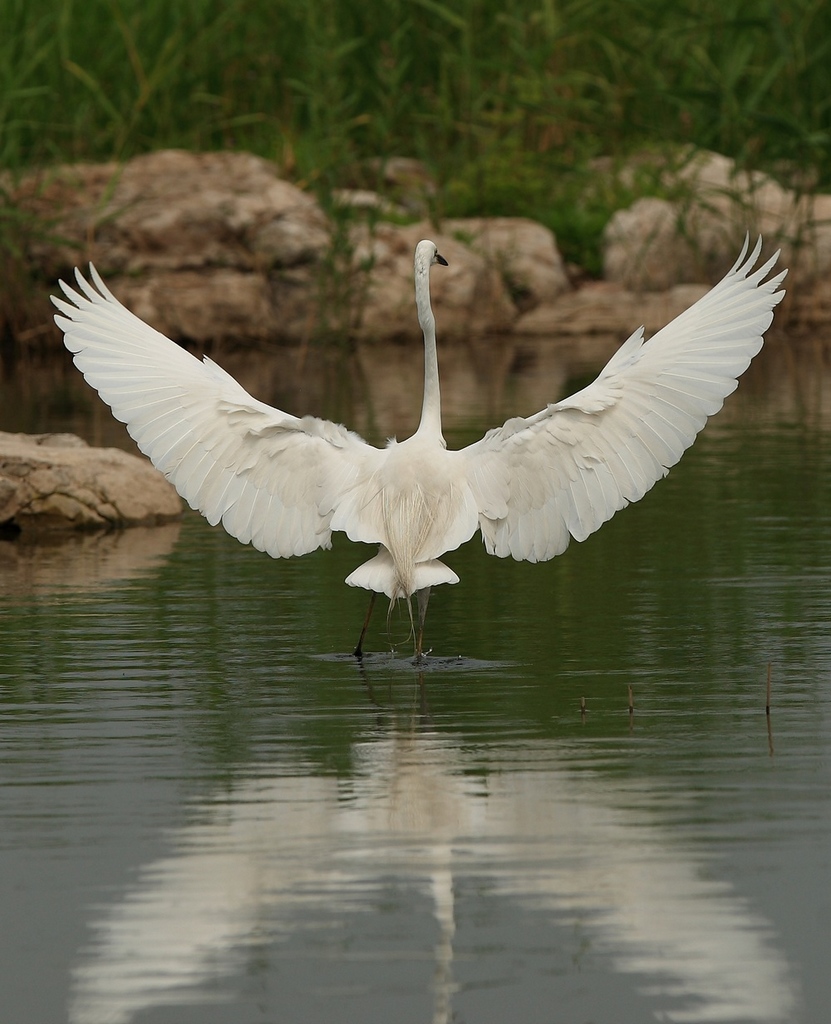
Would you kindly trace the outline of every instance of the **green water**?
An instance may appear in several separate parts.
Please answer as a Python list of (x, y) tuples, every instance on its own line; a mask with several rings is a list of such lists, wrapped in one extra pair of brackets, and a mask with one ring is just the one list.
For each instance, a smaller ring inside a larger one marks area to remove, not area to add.
[[(347, 542), (300, 560), (277, 562), (241, 546), (191, 513), (176, 527), (81, 538), (47, 547), (0, 540), (0, 908), (0, 1017), (7, 1021), (154, 1024), (291, 1022), (462, 1022), (823, 1021), (828, 1013), (831, 896), (831, 545), (826, 378), (821, 367), (803, 375), (763, 372), (750, 380), (664, 482), (588, 540), (549, 564), (533, 566), (488, 558), (477, 541), (447, 557), (462, 583), (436, 591), (428, 614), (429, 665), (415, 672), (405, 615), (376, 613), (363, 668), (348, 657), (365, 611), (364, 597), (341, 583), (366, 553)], [(769, 669), (773, 709), (764, 714)]]

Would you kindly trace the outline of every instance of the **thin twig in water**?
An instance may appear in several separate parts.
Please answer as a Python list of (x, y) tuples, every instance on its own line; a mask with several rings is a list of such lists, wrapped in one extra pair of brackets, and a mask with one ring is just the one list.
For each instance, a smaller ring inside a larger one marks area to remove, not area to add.
[(772, 667), (772, 663), (768, 661), (767, 672), (766, 695), (766, 708), (765, 706), (766, 715), (770, 716), (771, 698), (771, 687)]

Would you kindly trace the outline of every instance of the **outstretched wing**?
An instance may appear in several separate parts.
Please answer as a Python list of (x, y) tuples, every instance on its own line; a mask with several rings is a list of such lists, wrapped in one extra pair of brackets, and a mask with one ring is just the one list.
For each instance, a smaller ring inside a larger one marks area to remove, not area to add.
[(779, 287), (787, 271), (767, 280), (779, 254), (753, 272), (761, 249), (761, 238), (747, 260), (747, 242), (731, 271), (707, 294), (644, 344), (642, 327), (625, 342), (590, 386), (530, 417), (510, 420), (461, 452), (466, 460), (466, 474), (479, 508), (481, 530), (488, 553), (539, 562), (561, 554), (572, 538), (583, 540), (628, 503), (639, 500), (680, 458), (710, 416), (717, 412), (763, 343), (763, 336), (784, 293)]
[(77, 290), (59, 282), (68, 300), (51, 299), (63, 315), (54, 317), (78, 368), (111, 408), (141, 449), (194, 509), (199, 510), (213, 526), (220, 522), (231, 535), (276, 557), (298, 555), (331, 545), (331, 518), (340, 498), (368, 477), (379, 451), (342, 426), (312, 417), (296, 418), (253, 399), (231, 376), (206, 357), (202, 362), (131, 313), (114, 297), (91, 264), (90, 271), (94, 289), (76, 269)]

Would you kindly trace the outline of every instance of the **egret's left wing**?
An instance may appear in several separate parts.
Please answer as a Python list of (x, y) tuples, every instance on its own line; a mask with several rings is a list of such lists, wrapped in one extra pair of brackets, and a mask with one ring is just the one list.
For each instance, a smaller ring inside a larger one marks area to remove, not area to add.
[(779, 287), (786, 271), (767, 280), (779, 253), (754, 272), (761, 248), (761, 238), (747, 260), (747, 243), (729, 274), (697, 302), (644, 344), (642, 328), (626, 341), (590, 386), (528, 418), (513, 418), (458, 454), (464, 458), (466, 477), (479, 508), (479, 522), (488, 553), (533, 561), (547, 560), (564, 551), (572, 537), (582, 541), (622, 507), (641, 498), (680, 458), (710, 416), (717, 412), (763, 343), (763, 333), (772, 322), (772, 310), (785, 294)]
[(355, 539), (377, 539), (358, 516), (350, 517), (339, 527), (332, 522), (342, 500), (355, 504), (353, 492), (364, 487), (382, 453), (341, 425), (309, 416), (298, 418), (253, 399), (237, 381), (209, 359), (199, 360), (129, 311), (114, 297), (91, 265), (92, 285), (76, 270), (77, 291), (60, 281), (66, 299), (52, 298), (62, 315), (54, 317), (78, 368), (123, 423), (140, 448), (188, 502), (214, 525), (220, 522), (231, 535), (279, 558), (330, 546), (332, 528), (344, 529)]

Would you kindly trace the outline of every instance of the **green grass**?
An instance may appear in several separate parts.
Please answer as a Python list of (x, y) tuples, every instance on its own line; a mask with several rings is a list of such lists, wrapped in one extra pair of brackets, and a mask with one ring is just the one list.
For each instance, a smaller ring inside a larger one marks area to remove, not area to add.
[(684, 144), (719, 150), (746, 165), (831, 188), (831, 6), (820, 0), (515, 0), (507, 14), (503, 0), (308, 0), (0, 0), (0, 166), (12, 171), (60, 161), (119, 159), (162, 147), (247, 149), (278, 161), (292, 178), (325, 194), (331, 186), (361, 179), (367, 157), (401, 155), (425, 159), (440, 183), (434, 214), (524, 214), (554, 227), (569, 257), (593, 268), (599, 235), (612, 209), (632, 198), (610, 175), (599, 182), (592, 160), (599, 156), (619, 158), (639, 149)]

